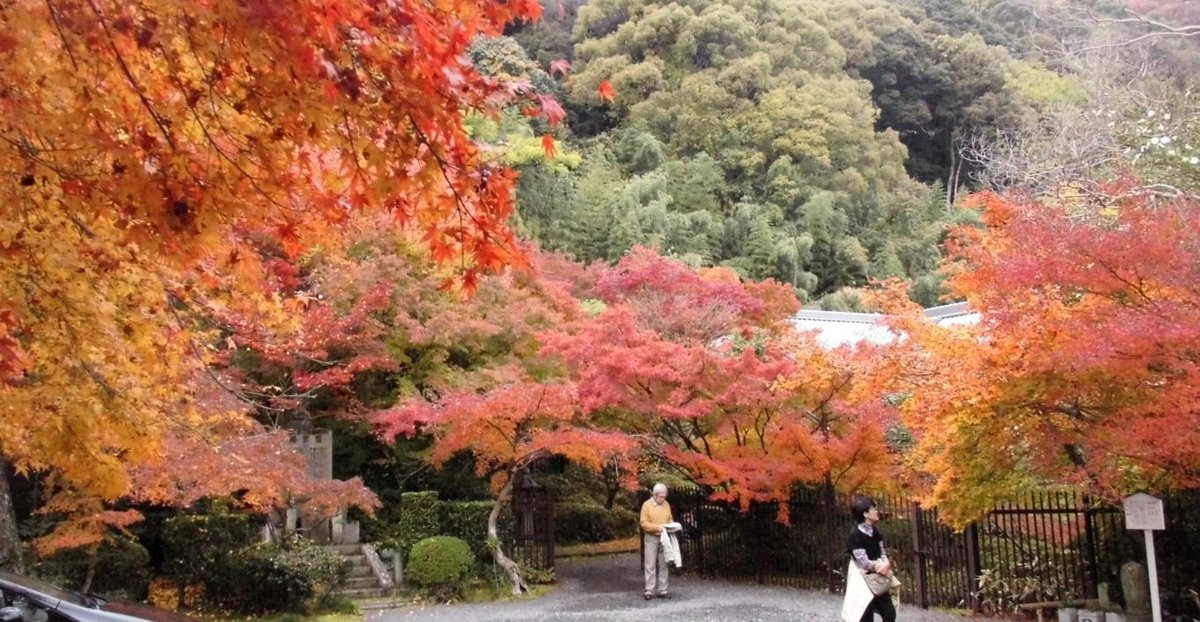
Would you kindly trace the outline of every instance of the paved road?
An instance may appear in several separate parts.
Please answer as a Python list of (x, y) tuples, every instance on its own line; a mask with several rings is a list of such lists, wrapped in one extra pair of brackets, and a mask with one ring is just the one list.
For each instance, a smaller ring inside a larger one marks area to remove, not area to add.
[[(534, 621), (545, 622), (592, 621), (603, 622), (760, 622), (834, 622), (839, 619), (841, 596), (787, 588), (742, 584), (691, 577), (671, 578), (673, 598), (646, 601), (642, 598), (639, 562), (634, 554), (578, 560), (558, 560), (559, 589), (543, 598), (492, 603), (414, 607), (368, 612), (367, 622), (429, 621), (434, 622)], [(969, 618), (901, 605), (898, 617), (899, 622), (992, 622), (981, 618)]]

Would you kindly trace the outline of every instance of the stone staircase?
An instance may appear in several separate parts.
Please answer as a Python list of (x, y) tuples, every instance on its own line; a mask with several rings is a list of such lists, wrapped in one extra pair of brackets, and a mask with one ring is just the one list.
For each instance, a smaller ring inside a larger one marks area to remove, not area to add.
[(360, 599), (386, 597), (394, 594), (395, 586), (391, 574), (370, 545), (356, 544), (326, 545), (325, 547), (349, 563), (350, 570), (344, 583), (335, 593), (340, 596), (352, 599)]

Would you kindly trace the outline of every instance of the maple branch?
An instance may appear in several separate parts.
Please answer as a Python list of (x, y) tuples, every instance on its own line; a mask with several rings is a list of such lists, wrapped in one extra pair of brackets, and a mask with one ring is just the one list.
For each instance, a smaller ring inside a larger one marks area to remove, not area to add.
[(707, 436), (703, 431), (701, 426), (697, 417), (693, 417), (692, 422), (693, 428), (696, 434), (699, 438), (704, 446), (705, 454), (711, 456), (712, 452)]
[(760, 447), (765, 454), (767, 450), (766, 445), (766, 435), (769, 424), (773, 417), (770, 408), (762, 408), (759, 412), (755, 419), (756, 423), (755, 428), (759, 438)]
[(506, 432), (493, 420), (484, 418), (483, 423), (494, 430), (500, 438), (507, 442), (515, 455), (517, 448), (517, 439), (519, 436), (519, 427), (513, 431), (512, 437), (509, 437)]
[[(84, 360), (80, 360), (79, 365), (83, 370), (109, 397), (114, 399), (120, 396), (119, 392), (107, 381), (101, 373)], [(74, 330), (67, 325), (68, 332), (74, 335)]]
[(742, 435), (740, 427), (734, 419), (731, 423), (731, 427), (734, 434), (735, 440), (735, 444), (740, 447), (745, 445)]
[[(463, 214), (470, 218), (477, 229), (484, 237), (498, 248), (511, 252), (502, 241), (496, 239), (484, 222), (482, 224), (471, 210), (451, 179), (448, 171), (455, 168), (447, 162), (435, 148), (429, 138), (419, 126), (410, 113), (408, 117), (412, 129), (417, 135), (419, 139), (438, 164), (441, 173), (451, 193), (455, 197), (456, 211), (461, 221)], [(465, 245), (460, 244), (463, 264), (465, 267)]]
[(353, 160), (355, 170), (342, 195), (349, 192), (357, 180), (366, 177), (366, 172), (360, 162), (358, 152), (354, 143), (353, 128), (351, 124), (348, 111), (343, 110), (343, 124), (346, 129), (345, 137), (349, 146), (349, 150)]
[(431, 462), (421, 462), (419, 467), (401, 477), (399, 473), (395, 475), (398, 487), (403, 490), (406, 484), (409, 479), (418, 475), (432, 467)]
[(1149, 304), (1154, 302), (1145, 289), (1141, 279), (1136, 283), (1120, 275), (1117, 270), (1106, 262), (1096, 259), (1092, 259), (1116, 280), (1131, 289), (1143, 300)]
[[(109, 47), (115, 58), (119, 67), (142, 104), (146, 109), (164, 137), (173, 150), (179, 151), (172, 135), (166, 126), (165, 122), (156, 111), (134, 76), (117, 48), (107, 23), (95, 0), (87, 0), (105, 35)], [(45, 0), (49, 3), (52, 0)]]
[[(217, 104), (218, 99), (231, 110), (238, 111), (239, 106), (213, 87), (214, 82), (213, 73), (218, 65), (217, 58), (225, 58), (223, 54), (228, 45), (228, 32), (223, 30), (220, 42), (220, 48), (223, 53), (212, 60), (212, 69), (204, 72), (210, 111), (213, 118), (223, 131), (225, 136), (232, 141), (240, 140), (238, 134), (231, 131), (224, 123), (222, 115), (218, 113)], [(198, 67), (204, 70), (204, 62), (196, 51), (196, 47), (193, 38), (193, 28), (186, 18), (183, 22), (187, 35), (188, 50)], [(242, 112), (241, 114), (260, 123), (264, 129), (274, 127), (268, 119)], [(240, 84), (249, 92), (255, 92), (251, 84)], [(247, 142), (245, 147), (250, 147)]]
[[(306, 213), (308, 210), (302, 208), (285, 205), (271, 195), (263, 188), (258, 179), (243, 167), (240, 163), (218, 146), (215, 140), (212, 136), (195, 106), (190, 101), (184, 92), (184, 97), (189, 109), (201, 130), (206, 142), (219, 157), (224, 160), (239, 174), (249, 182), (252, 188), (272, 205), (278, 208), (295, 213)], [(204, 183), (197, 179), (197, 183)]]
[(79, 230), (84, 236), (90, 239), (96, 239), (96, 234), (74, 214), (66, 214), (66, 216)]
[(1067, 415), (1077, 421), (1085, 421), (1089, 419), (1089, 410), (1077, 402), (1071, 404), (1063, 403), (1058, 404), (1053, 407), (1053, 411)]
[(682, 428), (682, 427), (677, 420), (664, 419), (664, 425), (666, 428), (675, 432), (688, 449), (696, 453), (703, 453), (693, 442), (690, 437)]
[[(23, 136), (18, 141), (6, 136), (0, 135), (0, 139), (14, 147), (22, 157), (32, 161), (48, 169), (64, 179), (75, 179), (98, 178), (107, 174), (99, 172), (93, 173), (68, 171), (62, 168), (56, 163), (40, 157), (40, 154), (49, 151), (61, 151), (52, 146), (40, 148), (36, 147), (30, 143), (29, 139)], [(36, 137), (44, 143), (44, 139), (40, 136)]]
[(853, 373), (847, 373), (841, 383), (831, 387), (828, 394), (810, 409), (808, 409), (806, 416), (815, 426), (814, 431), (821, 431), (827, 440), (830, 434), (829, 427), (830, 417), (833, 413), (829, 406), (836, 395), (846, 386), (850, 383), (853, 378)]
[[(287, 409), (281, 409), (257, 402), (248, 398), (243, 392), (227, 385), (217, 376), (210, 366), (194, 341), (190, 337), (187, 341), (189, 350), (200, 364), (201, 368), (207, 377), (211, 380), (220, 388), (236, 399), (257, 408), (280, 413), (284, 413)], [(186, 301), (175, 294), (163, 282), (164, 290), (168, 298), (167, 309), (181, 326), (186, 325), (173, 302), (182, 305), (186, 305)]]
[(62, 43), (63, 48), (72, 64), (72, 68), (78, 73), (79, 69), (78, 63), (64, 32), (61, 23), (58, 13), (51, 0), (46, 0), (46, 4), (56, 31)]
[(858, 445), (855, 449), (853, 454), (849, 458), (845, 467), (838, 472), (836, 477), (832, 477), (832, 482), (836, 484), (841, 481), (842, 477), (849, 473), (854, 466), (856, 461), (862, 450), (862, 446)]

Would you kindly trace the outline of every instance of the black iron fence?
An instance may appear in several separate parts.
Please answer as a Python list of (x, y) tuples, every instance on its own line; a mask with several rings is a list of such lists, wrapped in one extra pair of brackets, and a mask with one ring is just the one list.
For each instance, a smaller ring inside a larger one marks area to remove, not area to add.
[[(1120, 508), (1072, 491), (1041, 491), (1001, 504), (984, 518), (957, 532), (940, 522), (936, 510), (926, 510), (904, 495), (873, 495), (884, 514), (880, 525), (888, 551), (906, 587), (906, 598), (918, 605), (1001, 611), (1021, 602), (1058, 601), (1096, 597), (1104, 583), (1114, 601), (1121, 602), (1120, 567), (1127, 561), (1146, 561), (1141, 532), (1126, 531)], [(747, 509), (714, 500), (700, 488), (673, 488), (669, 498), (676, 520), (685, 525), (681, 542), (685, 572), (837, 592), (843, 590), (848, 558), (843, 544), (854, 525), (848, 510), (849, 498), (826, 489), (797, 489), (787, 507), (788, 524), (781, 523), (778, 503), (752, 503)], [(1163, 610), (1173, 616), (1200, 616), (1195, 593), (1200, 590), (1200, 490), (1171, 493), (1163, 498), (1168, 522), (1166, 531), (1155, 534)]]

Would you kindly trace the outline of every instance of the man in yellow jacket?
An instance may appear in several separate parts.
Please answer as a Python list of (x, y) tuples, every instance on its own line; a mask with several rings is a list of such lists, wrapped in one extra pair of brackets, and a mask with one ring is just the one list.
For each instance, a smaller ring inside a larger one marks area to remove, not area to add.
[(640, 524), (643, 536), (644, 599), (648, 600), (654, 597), (669, 598), (668, 587), (668, 568), (660, 538), (663, 524), (674, 522), (670, 505), (666, 502), (667, 488), (664, 483), (657, 483), (653, 486), (651, 498), (643, 503), (640, 513)]

